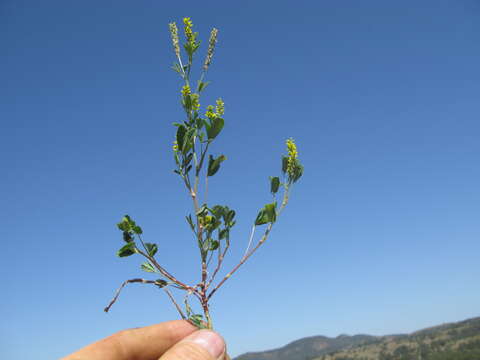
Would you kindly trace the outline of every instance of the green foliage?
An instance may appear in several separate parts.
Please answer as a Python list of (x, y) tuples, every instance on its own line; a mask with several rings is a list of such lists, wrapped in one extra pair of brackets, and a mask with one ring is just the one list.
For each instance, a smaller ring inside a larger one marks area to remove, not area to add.
[(209, 160), (208, 167), (207, 176), (212, 176), (216, 174), (220, 167), (221, 162), (222, 162), (227, 159), (226, 158), (224, 155), (220, 155), (219, 157), (215, 158), (211, 155), (209, 156)]
[(210, 82), (204, 82), (199, 80), (197, 83), (197, 92), (200, 93), (207, 87)]
[(132, 255), (135, 254), (136, 250), (135, 244), (134, 242), (130, 242), (128, 243), (118, 250), (117, 255), (119, 257), (127, 257)]
[(185, 217), (187, 221), (188, 225), (189, 224), (192, 231), (195, 231), (195, 226), (193, 222), (192, 216), (190, 215), (189, 215)]
[(149, 256), (152, 257), (157, 253), (158, 248), (157, 244), (149, 243), (145, 243), (145, 247)]
[(156, 281), (155, 279), (155, 285), (161, 288), (162, 288), (168, 285), (168, 284), (165, 280), (161, 279), (157, 279)]
[(263, 225), (269, 223), (274, 223), (276, 220), (277, 215), (276, 213), (276, 209), (277, 203), (275, 202), (270, 204), (266, 204), (263, 209), (260, 210), (255, 221), (255, 225)]
[(294, 166), (293, 171), (290, 177), (292, 183), (294, 183), (298, 181), (301, 177), (303, 175), (304, 169), (303, 165), (301, 165), (297, 158), (294, 161)]
[(127, 215), (125, 215), (120, 223), (117, 224), (118, 229), (122, 231), (123, 239), (126, 243), (129, 243), (134, 241), (134, 234), (141, 235), (143, 232), (140, 226), (136, 225), (135, 221), (134, 221)]
[(279, 177), (270, 177), (270, 184), (271, 182), (270, 190), (272, 194), (276, 194), (278, 192), (280, 184), (280, 180)]
[(156, 272), (156, 271), (152, 264), (148, 262), (146, 262), (141, 264), (141, 269), (144, 271), (152, 273)]
[(209, 140), (212, 140), (216, 138), (223, 128), (224, 126), (224, 119), (219, 117), (216, 117), (212, 119), (210, 123), (206, 122), (205, 124), (207, 135)]
[(133, 242), (134, 240), (132, 236), (132, 233), (129, 231), (124, 231), (123, 234), (123, 240), (128, 243)]
[[(209, 206), (207, 200), (208, 178), (217, 174), (226, 157), (223, 153), (215, 158), (209, 151), (225, 126), (225, 104), (221, 98), (217, 98), (215, 105), (206, 106), (205, 113), (201, 112), (201, 97), (209, 84), (204, 78), (213, 58), (218, 30), (212, 28), (200, 78), (195, 82), (191, 77), (193, 62), (200, 45), (197, 32), (193, 32), (193, 24), (190, 18), (183, 18), (183, 27), (185, 40), (182, 45), (176, 23), (170, 23), (169, 28), (176, 61), (172, 68), (182, 79), (179, 95), (184, 114), (174, 123), (175, 129), (173, 149), (173, 156), (176, 168), (172, 171), (179, 176), (193, 202), (194, 213), (185, 217), (188, 225), (195, 236), (199, 250), (202, 264), (201, 282), (191, 286), (184, 283), (171, 274), (154, 257), (159, 249), (157, 244), (143, 241), (143, 230), (129, 215), (125, 215), (117, 225), (122, 234), (124, 245), (116, 254), (120, 257), (127, 257), (136, 253), (146, 258), (140, 267), (144, 272), (161, 274), (166, 280), (149, 280), (136, 278), (125, 282), (122, 287), (128, 283), (153, 284), (162, 288), (172, 286), (186, 292), (185, 301), (185, 317), (169, 290), (165, 289), (182, 316), (198, 327), (212, 328), (212, 322), (208, 309), (209, 300), (218, 289), (253, 253), (266, 240), (271, 227), (289, 200), (290, 185), (301, 177), (303, 170), (297, 158), (296, 146), (291, 139), (287, 140), (288, 155), (282, 169), (287, 178), (282, 185), (279, 177), (270, 177), (270, 191), (274, 196), (282, 186), (285, 193), (279, 210), (276, 203), (267, 204), (259, 211), (254, 226), (270, 224), (265, 233), (257, 245), (241, 259), (238, 265), (220, 281), (215, 278), (229, 249), (232, 229), (236, 224), (236, 212), (225, 205)], [(200, 300), (204, 315), (195, 314), (188, 304), (188, 298), (191, 294)], [(201, 188), (205, 184), (205, 193), (201, 194)], [(249, 247), (254, 239), (250, 238)], [(200, 199), (205, 203), (200, 206)], [(182, 46), (185, 53), (181, 52)]]
[(185, 136), (187, 132), (187, 130), (185, 126), (183, 125), (179, 125), (177, 129), (176, 138), (177, 145), (179, 150), (182, 152), (185, 145)]
[(143, 232), (140, 226), (135, 226), (133, 227), (132, 228), (133, 232), (138, 235), (142, 234)]
[(204, 329), (208, 328), (204, 321), (203, 320), (203, 316), (200, 314), (192, 314), (188, 319), (190, 322), (198, 328), (200, 329)]

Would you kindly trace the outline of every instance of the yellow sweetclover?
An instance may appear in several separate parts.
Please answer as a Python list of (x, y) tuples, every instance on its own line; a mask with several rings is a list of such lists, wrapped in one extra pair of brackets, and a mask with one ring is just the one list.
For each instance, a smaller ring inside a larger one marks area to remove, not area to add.
[(185, 18), (183, 19), (185, 35), (188, 41), (189, 42), (193, 42), (195, 41), (193, 32), (192, 30), (193, 24), (190, 18)]
[(218, 116), (220, 116), (224, 114), (224, 103), (222, 99), (220, 97), (216, 102), (216, 112)]
[(298, 154), (297, 148), (292, 138), (288, 139), (287, 139), (286, 143), (288, 152), (287, 172), (292, 178), (295, 174), (295, 171), (296, 161)]
[(175, 22), (173, 22), (169, 24), (170, 33), (171, 33), (172, 42), (176, 56), (179, 57), (180, 53), (179, 42), (178, 34), (178, 30)]
[(194, 92), (191, 96), (192, 100), (192, 108), (194, 111), (198, 111), (200, 109), (200, 105), (199, 98), (200, 100), (199, 94), (195, 93)]
[(211, 105), (210, 104), (207, 108), (207, 110), (205, 114), (206, 117), (210, 119), (216, 118), (217, 116), (217, 115), (214, 111), (214, 107)]
[(184, 87), (183, 85), (181, 92), (183, 97), (185, 97), (191, 94), (191, 91), (189, 85), (185, 85)]

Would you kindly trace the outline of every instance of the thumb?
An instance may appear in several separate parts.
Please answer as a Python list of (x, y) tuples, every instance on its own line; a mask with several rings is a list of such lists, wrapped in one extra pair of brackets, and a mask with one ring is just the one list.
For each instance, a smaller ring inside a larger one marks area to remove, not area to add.
[(159, 360), (223, 360), (225, 353), (225, 343), (222, 337), (218, 334), (209, 330), (199, 330), (188, 336), (169, 349)]

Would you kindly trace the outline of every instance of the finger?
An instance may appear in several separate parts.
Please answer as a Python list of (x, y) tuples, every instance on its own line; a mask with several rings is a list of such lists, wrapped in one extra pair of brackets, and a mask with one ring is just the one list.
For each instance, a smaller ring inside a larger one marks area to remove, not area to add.
[(190, 335), (175, 345), (162, 356), (161, 356), (159, 360), (219, 360), (224, 359), (225, 351), (225, 344), (223, 338), (215, 332), (208, 330), (199, 330)]
[(195, 332), (196, 328), (188, 322), (183, 320), (177, 320), (140, 328), (124, 330), (88, 346), (68, 356), (62, 360), (129, 360), (133, 359), (142, 360), (156, 360), (170, 348), (187, 336)]

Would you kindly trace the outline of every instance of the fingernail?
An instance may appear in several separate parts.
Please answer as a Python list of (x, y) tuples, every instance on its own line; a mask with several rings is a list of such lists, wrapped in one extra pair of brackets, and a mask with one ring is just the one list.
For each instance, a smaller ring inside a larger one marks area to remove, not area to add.
[(225, 348), (225, 344), (223, 338), (215, 332), (208, 330), (200, 330), (190, 336), (188, 340), (199, 345), (205, 349), (216, 359), (220, 358), (224, 354)]

